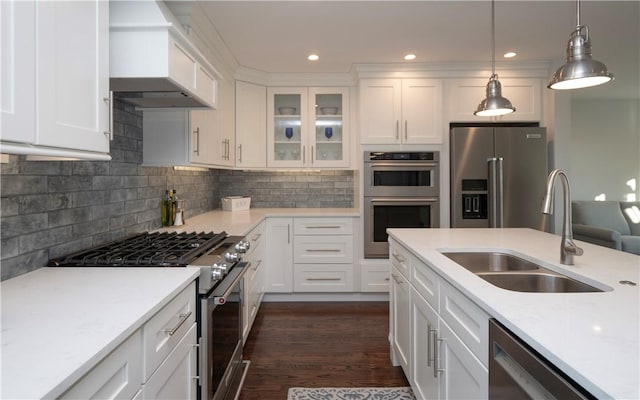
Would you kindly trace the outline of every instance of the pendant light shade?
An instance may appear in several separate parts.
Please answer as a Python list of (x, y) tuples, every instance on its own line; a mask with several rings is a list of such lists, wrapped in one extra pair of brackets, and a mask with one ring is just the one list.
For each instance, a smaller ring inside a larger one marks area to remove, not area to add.
[(486, 98), (480, 102), (480, 103), (473, 115), (484, 117), (500, 116), (514, 112), (515, 109), (509, 100), (502, 96), (501, 85), (495, 72), (495, 22), (494, 1), (492, 0), (491, 6), (492, 36), (492, 74), (487, 85), (486, 92)]
[(509, 100), (503, 97), (501, 91), (501, 86), (496, 73), (490, 79), (487, 85), (486, 92), (486, 98), (482, 100), (474, 114), (478, 116), (487, 117), (505, 115), (514, 112), (515, 109)]
[(567, 45), (567, 62), (556, 71), (552, 77), (547, 87), (556, 90), (562, 90), (575, 89), (594, 86), (606, 83), (614, 79), (613, 74), (608, 71), (606, 66), (602, 63), (592, 59), (591, 50), (591, 44), (588, 27), (580, 24), (580, 4), (578, 0), (576, 6), (577, 26), (571, 35)]

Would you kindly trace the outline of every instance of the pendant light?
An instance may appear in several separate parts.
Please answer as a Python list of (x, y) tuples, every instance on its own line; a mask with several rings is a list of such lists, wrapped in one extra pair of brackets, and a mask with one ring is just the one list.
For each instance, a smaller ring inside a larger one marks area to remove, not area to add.
[(591, 52), (591, 45), (588, 27), (580, 24), (580, 0), (576, 1), (576, 15), (577, 25), (575, 30), (571, 34), (567, 46), (567, 62), (558, 69), (552, 77), (547, 87), (551, 89), (562, 90), (575, 89), (594, 86), (606, 83), (614, 79), (613, 74), (608, 71), (606, 66), (602, 63), (592, 59)]
[(509, 100), (503, 97), (501, 93), (501, 85), (495, 72), (495, 21), (494, 0), (491, 1), (492, 26), (492, 74), (487, 85), (486, 92), (486, 98), (482, 100), (474, 114), (475, 115), (485, 117), (498, 116), (508, 114), (514, 112), (515, 109)]

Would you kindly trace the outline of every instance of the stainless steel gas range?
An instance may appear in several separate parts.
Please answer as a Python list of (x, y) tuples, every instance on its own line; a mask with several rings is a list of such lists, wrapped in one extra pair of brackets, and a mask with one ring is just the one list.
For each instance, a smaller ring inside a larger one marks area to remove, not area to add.
[(198, 314), (199, 360), (199, 385), (198, 398), (202, 400), (213, 400), (234, 399), (240, 391), (248, 363), (242, 357), (243, 342), (242, 329), (242, 281), (244, 274), (250, 267), (249, 263), (242, 261), (242, 256), (249, 248), (249, 243), (239, 236), (230, 236), (225, 233), (178, 233), (174, 232), (152, 233), (145, 232), (49, 261), (49, 267), (199, 267), (201, 272), (198, 281), (199, 310)]

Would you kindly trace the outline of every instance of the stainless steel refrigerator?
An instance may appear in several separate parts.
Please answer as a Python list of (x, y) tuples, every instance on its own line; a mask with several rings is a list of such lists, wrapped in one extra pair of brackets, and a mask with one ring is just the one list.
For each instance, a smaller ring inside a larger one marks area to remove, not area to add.
[(527, 227), (547, 231), (548, 227), (547, 217), (541, 213), (541, 204), (544, 195), (548, 170), (547, 159), (546, 129), (537, 127), (457, 127), (450, 130), (451, 172), (451, 227)]

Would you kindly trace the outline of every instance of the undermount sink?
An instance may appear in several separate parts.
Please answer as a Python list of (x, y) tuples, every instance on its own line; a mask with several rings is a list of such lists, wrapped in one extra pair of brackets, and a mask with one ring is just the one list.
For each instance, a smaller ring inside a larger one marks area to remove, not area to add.
[(488, 272), (535, 270), (541, 268), (538, 265), (513, 255), (499, 252), (488, 251), (486, 252), (445, 252), (443, 254), (470, 271), (475, 273)]
[(479, 251), (477, 252), (443, 252), (442, 254), (493, 285), (508, 290), (522, 292), (555, 293), (594, 292), (604, 292), (602, 290), (559, 273), (550, 270), (542, 266), (514, 255), (495, 251)]
[(524, 292), (559, 293), (586, 292), (602, 292), (602, 290), (587, 284), (562, 275), (546, 271), (544, 272), (508, 273), (478, 273), (477, 275), (488, 282), (501, 288), (513, 291)]

